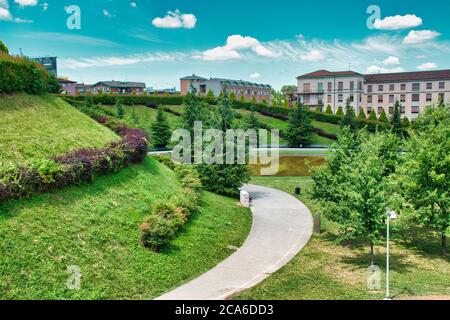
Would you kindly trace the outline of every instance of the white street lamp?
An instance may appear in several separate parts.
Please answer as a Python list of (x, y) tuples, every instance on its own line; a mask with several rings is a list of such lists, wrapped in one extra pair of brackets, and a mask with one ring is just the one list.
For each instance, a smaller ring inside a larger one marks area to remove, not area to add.
[(391, 300), (390, 294), (389, 279), (389, 264), (390, 244), (390, 220), (394, 220), (397, 219), (397, 215), (395, 211), (387, 210), (387, 217), (386, 221), (387, 225), (387, 240), (386, 261), (386, 295), (385, 300)]

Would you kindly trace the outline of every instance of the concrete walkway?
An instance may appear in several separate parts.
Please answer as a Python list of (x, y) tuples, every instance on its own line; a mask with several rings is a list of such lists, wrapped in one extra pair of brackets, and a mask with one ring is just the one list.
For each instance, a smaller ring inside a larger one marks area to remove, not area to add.
[(286, 264), (301, 250), (311, 237), (313, 225), (312, 218), (309, 209), (294, 197), (281, 191), (269, 188), (252, 185), (246, 185), (243, 189), (249, 192), (253, 200), (252, 210), (253, 214), (253, 226), (248, 238), (241, 248), (217, 266), (199, 277), (156, 299), (159, 300), (223, 300), (239, 292), (254, 286)]

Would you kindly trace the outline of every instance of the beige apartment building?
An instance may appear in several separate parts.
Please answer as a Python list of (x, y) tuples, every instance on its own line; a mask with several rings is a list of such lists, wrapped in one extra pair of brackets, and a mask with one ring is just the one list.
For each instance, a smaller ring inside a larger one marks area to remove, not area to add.
[(357, 114), (362, 107), (366, 115), (374, 109), (378, 116), (384, 111), (389, 115), (393, 113), (394, 105), (397, 100), (402, 104), (401, 114), (413, 121), (425, 107), (437, 102), (441, 95), (446, 103), (450, 101), (450, 70), (428, 71), (364, 75), (352, 71), (332, 72), (322, 70), (306, 74), (298, 77), (298, 93), (303, 103), (312, 107), (326, 108), (329, 104), (335, 114), (340, 106), (344, 107), (348, 97)]

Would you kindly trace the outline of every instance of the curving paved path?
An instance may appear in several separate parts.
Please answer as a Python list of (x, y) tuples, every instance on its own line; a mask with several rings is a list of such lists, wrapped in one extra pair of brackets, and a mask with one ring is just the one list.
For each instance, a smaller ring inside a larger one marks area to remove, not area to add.
[(241, 248), (214, 268), (199, 277), (172, 291), (161, 296), (156, 300), (223, 300), (239, 292), (254, 286), (279, 269), (289, 261), (303, 248), (310, 238), (312, 233), (313, 223), (309, 209), (293, 196), (278, 190), (254, 185), (247, 185), (242, 188), (250, 193), (252, 197), (253, 226), (247, 239)]

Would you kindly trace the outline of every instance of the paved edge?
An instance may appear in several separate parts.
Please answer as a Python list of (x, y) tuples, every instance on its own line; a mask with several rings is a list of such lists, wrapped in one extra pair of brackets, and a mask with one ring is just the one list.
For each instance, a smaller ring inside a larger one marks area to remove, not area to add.
[(242, 189), (248, 191), (252, 197), (252, 204), (253, 224), (247, 240), (237, 251), (215, 267), (197, 278), (157, 298), (156, 300), (223, 300), (252, 287), (259, 283), (290, 261), (307, 243), (312, 235), (313, 223), (312, 216), (308, 208), (295, 197), (279, 190), (255, 185), (246, 185)]

